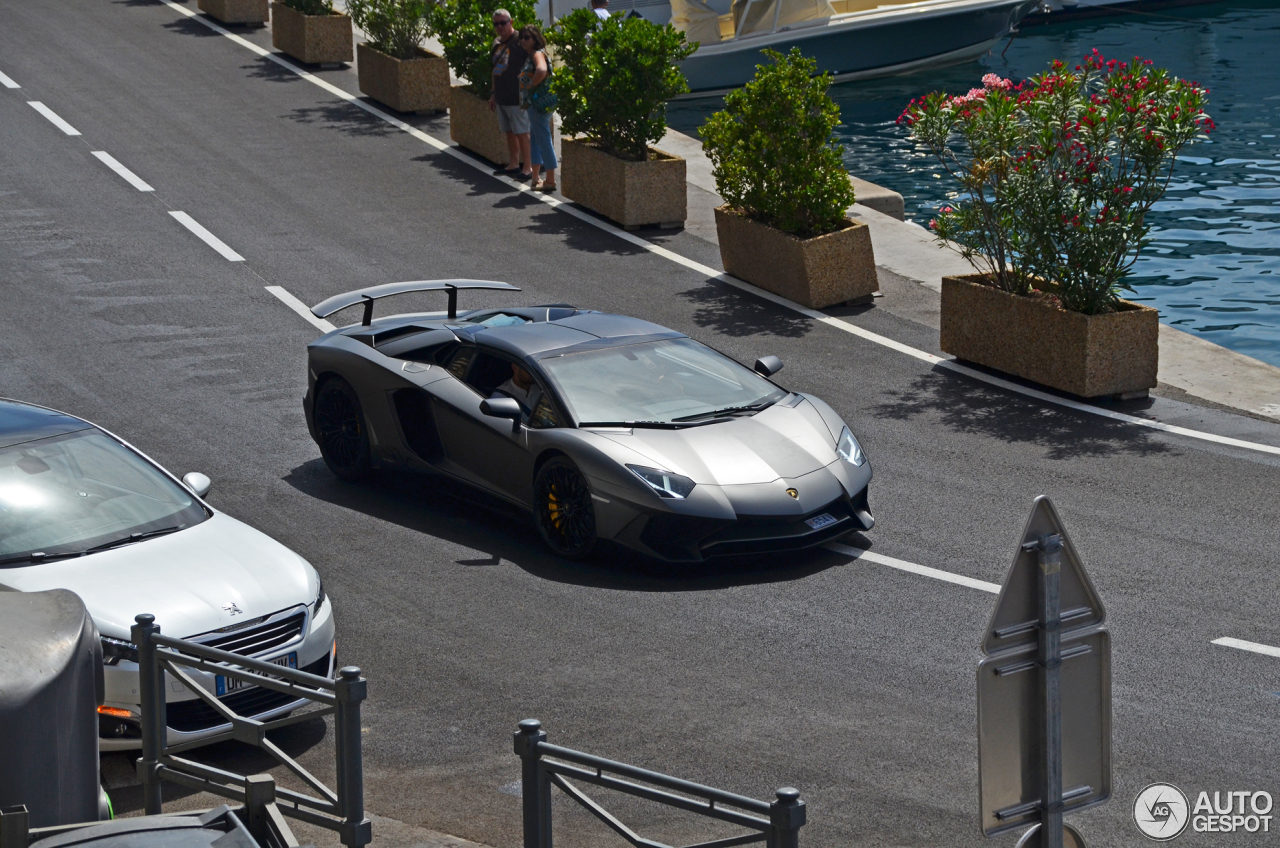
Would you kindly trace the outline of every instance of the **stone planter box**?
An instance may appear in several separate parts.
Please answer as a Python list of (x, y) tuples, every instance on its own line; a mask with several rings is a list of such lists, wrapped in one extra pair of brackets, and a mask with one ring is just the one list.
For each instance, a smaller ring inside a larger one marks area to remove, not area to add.
[(681, 227), (687, 216), (686, 160), (649, 147), (650, 159), (644, 162), (630, 161), (613, 156), (582, 140), (565, 138), (562, 142), (560, 183), (562, 195), (622, 225), (626, 229), (657, 225), (665, 227)]
[(197, 9), (224, 23), (233, 23), (265, 24), (269, 18), (269, 11), (268, 0), (198, 0)]
[(442, 111), (448, 107), (450, 83), (448, 64), (444, 58), (419, 48), (417, 58), (400, 60), (379, 51), (362, 42), (357, 46), (358, 84), (361, 92), (397, 111), (404, 112), (432, 113)]
[(348, 16), (338, 13), (330, 15), (306, 15), (279, 2), (273, 2), (271, 6), (272, 12), (272, 41), (273, 47), (306, 64), (332, 64), (350, 62), (354, 59), (353, 46), (352, 23)]
[(942, 278), (940, 349), (959, 358), (1030, 380), (1081, 397), (1117, 396), (1122, 398), (1143, 397), (1157, 384), (1159, 322), (1157, 309), (1123, 301), (1118, 312), (1089, 316), (1064, 310), (1049, 301), (1014, 295), (981, 283), (987, 276), (977, 274)]
[(814, 309), (819, 309), (839, 304), (868, 302), (879, 287), (869, 229), (866, 224), (847, 220), (845, 229), (806, 239), (793, 236), (722, 206), (715, 209), (717, 232), (723, 266), (727, 272), (758, 287)]
[(497, 165), (508, 165), (509, 152), (505, 134), (499, 130), (496, 112), (490, 111), (487, 100), (477, 96), (464, 86), (452, 86), (449, 93), (450, 137), (455, 143)]

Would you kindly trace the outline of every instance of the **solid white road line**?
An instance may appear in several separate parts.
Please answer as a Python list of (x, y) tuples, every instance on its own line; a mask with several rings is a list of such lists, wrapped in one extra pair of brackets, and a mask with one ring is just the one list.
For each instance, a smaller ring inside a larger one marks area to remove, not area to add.
[(281, 286), (265, 286), (266, 290), (276, 297), (292, 310), (323, 332), (327, 333), (336, 329), (335, 325), (325, 319), (316, 317), (305, 304)]
[(16, 82), (0, 71), (0, 84), (9, 89), (16, 89), (21, 87)]
[(1224, 637), (1212, 640), (1212, 644), (1218, 645), (1280, 658), (1280, 648), (1258, 643), (1227, 637)]
[(828, 543), (823, 547), (834, 552), (915, 574), (995, 594), (1000, 593), (1000, 585), (889, 557), (838, 543)]
[[(500, 180), (546, 204), (642, 249), (701, 274), (769, 301), (831, 327), (927, 363), (1006, 390), (1075, 411), (1124, 423), (1199, 440), (1280, 456), (1280, 447), (1222, 436), (1119, 413), (1024, 386), (909, 346), (770, 293), (620, 229), (550, 195), (531, 191), (529, 185), (495, 175)], [(375, 116), (441, 152), (487, 174), (489, 168), (454, 147), (431, 136), (259, 46), (219, 26), (171, 0), (160, 1), (185, 16), (192, 18), (248, 50), (277, 64), (331, 94)]]
[(29, 105), (69, 136), (80, 136), (81, 133), (41, 102), (35, 101), (28, 101)]
[(234, 251), (214, 235), (184, 212), (180, 211), (171, 211), (168, 213), (229, 261), (238, 262), (244, 261), (243, 257)]
[(139, 191), (148, 192), (155, 191), (152, 187), (138, 177), (109, 154), (103, 151), (95, 151), (91, 153)]

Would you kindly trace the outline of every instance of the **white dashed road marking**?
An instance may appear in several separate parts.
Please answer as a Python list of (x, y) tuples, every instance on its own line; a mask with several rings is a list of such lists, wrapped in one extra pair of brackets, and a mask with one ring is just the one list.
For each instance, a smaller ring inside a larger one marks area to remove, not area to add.
[(882, 565), (903, 571), (986, 592), (996, 594), (1000, 592), (1000, 585), (897, 559), (837, 543), (828, 543), (823, 547), (834, 552)]
[(93, 151), (92, 155), (100, 160), (139, 191), (148, 192), (155, 191), (152, 187), (138, 177), (109, 154), (103, 151)]
[(1212, 640), (1212, 644), (1280, 658), (1280, 648), (1259, 643), (1227, 637)]
[(244, 257), (234, 251), (223, 242), (184, 212), (180, 211), (172, 211), (168, 213), (229, 261), (240, 262), (244, 261)]
[(21, 87), (16, 82), (0, 71), (0, 84), (9, 89), (16, 89)]
[(327, 333), (336, 329), (335, 325), (327, 320), (316, 317), (304, 303), (281, 286), (265, 286), (266, 290), (276, 297), (292, 310), (323, 332)]
[(81, 133), (41, 102), (37, 101), (28, 101), (33, 108), (69, 136), (80, 136)]

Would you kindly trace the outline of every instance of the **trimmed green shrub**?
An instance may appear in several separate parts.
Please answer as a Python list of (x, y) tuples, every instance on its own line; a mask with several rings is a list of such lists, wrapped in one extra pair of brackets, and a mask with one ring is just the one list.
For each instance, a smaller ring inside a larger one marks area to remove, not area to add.
[(533, 0), (444, 0), (432, 9), (430, 21), (432, 30), (440, 41), (446, 58), (455, 75), (468, 81), (468, 90), (485, 100), (491, 95), (492, 81), (491, 50), (494, 42), (493, 11), (505, 7), (512, 15), (513, 25), (517, 31), (523, 26), (536, 21)]
[(283, 5), (302, 14), (315, 16), (324, 15), (330, 15), (334, 14), (332, 0), (282, 0)]
[(607, 20), (600, 20), (591, 9), (579, 9), (560, 19), (548, 35), (548, 41), (557, 47), (557, 66), (550, 86), (559, 99), (558, 109), (565, 135), (579, 135), (619, 158), (641, 161), (648, 159), (648, 147), (662, 138), (666, 130), (665, 108), (667, 100), (689, 91), (687, 81), (677, 64), (696, 50), (697, 43), (686, 43), (684, 34), (670, 25), (659, 26), (639, 17), (612, 16)]
[(370, 47), (400, 60), (414, 58), (421, 42), (430, 32), (429, 17), (433, 4), (430, 0), (347, 0), (347, 10), (354, 24), (368, 35)]
[(753, 219), (804, 238), (841, 229), (856, 196), (842, 161), (841, 146), (832, 141), (832, 133), (839, 120), (839, 109), (827, 94), (829, 74), (814, 76), (818, 65), (795, 48), (786, 56), (771, 50), (763, 51), (771, 63), (759, 65), (755, 77), (743, 87), (726, 96), (724, 110), (713, 114), (700, 129), (705, 151), (712, 162), (718, 192), (729, 207)]

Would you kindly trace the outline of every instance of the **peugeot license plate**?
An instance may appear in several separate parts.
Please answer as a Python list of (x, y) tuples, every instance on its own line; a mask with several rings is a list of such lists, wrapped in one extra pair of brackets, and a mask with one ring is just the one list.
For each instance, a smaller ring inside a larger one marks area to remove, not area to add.
[(821, 529), (837, 523), (837, 519), (830, 514), (824, 513), (806, 520), (806, 524), (815, 530)]
[[(235, 678), (229, 678), (222, 675), (216, 675), (216, 695), (220, 697), (247, 688), (252, 688), (254, 684)], [(267, 660), (268, 663), (294, 669), (297, 669), (297, 652), (292, 652), (286, 655)]]

